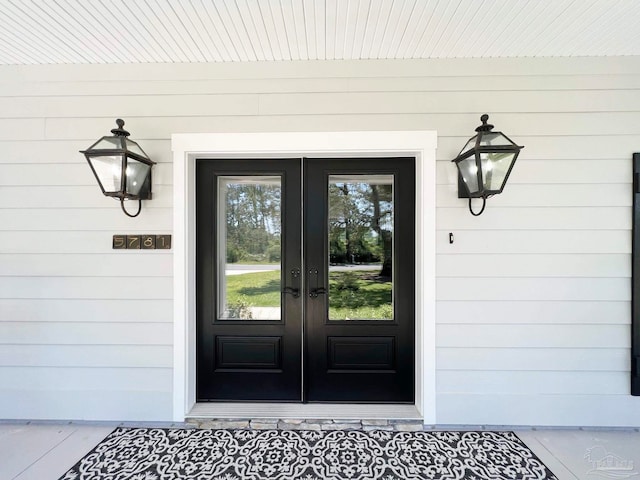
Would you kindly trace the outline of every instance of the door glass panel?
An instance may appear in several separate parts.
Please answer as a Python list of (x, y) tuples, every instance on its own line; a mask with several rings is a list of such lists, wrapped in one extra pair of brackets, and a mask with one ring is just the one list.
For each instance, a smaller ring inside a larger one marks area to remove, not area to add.
[(218, 180), (217, 245), (218, 264), (217, 280), (218, 320), (281, 320), (281, 195), (281, 178), (276, 176), (219, 176)]
[(329, 223), (328, 234), (329, 256), (328, 263), (329, 279), (328, 320), (393, 320), (393, 298), (394, 188), (393, 175), (330, 175), (329, 180)]

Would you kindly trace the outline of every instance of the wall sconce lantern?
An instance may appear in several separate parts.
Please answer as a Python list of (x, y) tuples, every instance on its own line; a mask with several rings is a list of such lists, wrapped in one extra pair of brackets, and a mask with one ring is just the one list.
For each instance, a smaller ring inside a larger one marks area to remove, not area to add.
[[(120, 199), (121, 207), (124, 213), (130, 217), (135, 217), (141, 212), (141, 200), (151, 199), (151, 168), (155, 164), (146, 154), (139, 145), (128, 138), (130, 133), (123, 129), (125, 122), (121, 119), (116, 119), (117, 128), (111, 130), (112, 136), (104, 136), (86, 150), (79, 152), (84, 154), (95, 176), (104, 195)], [(131, 214), (125, 209), (124, 200), (139, 200), (138, 210), (135, 214)]]
[[(489, 116), (485, 114), (481, 116), (482, 125), (476, 128), (477, 135), (470, 139), (457, 157), (452, 161), (456, 163), (458, 171), (458, 198), (469, 198), (469, 209), (472, 215), (478, 216), (484, 212), (487, 198), (502, 192), (520, 151), (524, 147), (517, 145), (501, 132), (492, 132), (494, 126), (487, 123)], [(477, 213), (473, 211), (471, 204), (472, 198), (483, 198), (482, 209)]]

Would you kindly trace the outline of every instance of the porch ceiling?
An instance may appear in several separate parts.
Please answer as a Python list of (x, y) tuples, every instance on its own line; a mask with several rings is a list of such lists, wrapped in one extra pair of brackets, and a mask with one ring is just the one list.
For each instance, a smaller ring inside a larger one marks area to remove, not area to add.
[(119, 63), (236, 62), (322, 59), (372, 59), (605, 56), (640, 55), (640, 3), (636, 0), (3, 0), (0, 10), (0, 64), (88, 64)]

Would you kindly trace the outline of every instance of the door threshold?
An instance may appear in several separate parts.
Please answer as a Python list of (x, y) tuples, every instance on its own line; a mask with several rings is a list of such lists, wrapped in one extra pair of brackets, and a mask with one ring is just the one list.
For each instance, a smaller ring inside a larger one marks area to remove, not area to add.
[(332, 419), (405, 420), (423, 420), (422, 416), (414, 404), (329, 404), (273, 403), (227, 403), (206, 402), (195, 404), (185, 419), (237, 419), (241, 418), (252, 419)]

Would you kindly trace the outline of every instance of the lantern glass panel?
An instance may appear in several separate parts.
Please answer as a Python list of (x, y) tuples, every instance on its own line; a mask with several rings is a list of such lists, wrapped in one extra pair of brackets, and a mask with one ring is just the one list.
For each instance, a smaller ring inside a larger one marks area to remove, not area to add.
[(469, 139), (469, 140), (463, 148), (460, 153), (460, 154), (474, 148), (477, 140), (477, 135)]
[(100, 149), (106, 149), (110, 150), (122, 148), (122, 144), (120, 138), (121, 137), (117, 137), (110, 136), (108, 137), (104, 137), (91, 147), (91, 150)]
[(121, 190), (121, 185), (122, 157), (119, 155), (106, 155), (104, 156), (97, 156), (89, 157), (89, 159), (101, 186), (105, 193), (113, 193)]
[(498, 132), (488, 132), (483, 134), (479, 145), (480, 147), (487, 146), (511, 146), (514, 144), (508, 140), (502, 133)]
[(478, 181), (478, 171), (477, 166), (475, 162), (475, 156), (471, 156), (458, 162), (457, 165), (460, 173), (468, 189), (471, 194), (478, 192), (479, 188)]
[(143, 150), (141, 149), (137, 143), (132, 141), (128, 139), (126, 139), (126, 148), (131, 152), (144, 157), (147, 158), (147, 156)]
[(514, 152), (498, 152), (494, 153), (481, 153), (480, 156), (483, 173), (484, 189), (492, 191), (501, 191), (507, 175), (516, 155)]
[(151, 168), (151, 166), (133, 159), (129, 158), (127, 162), (126, 173), (126, 193), (132, 195), (139, 195), (140, 191)]

